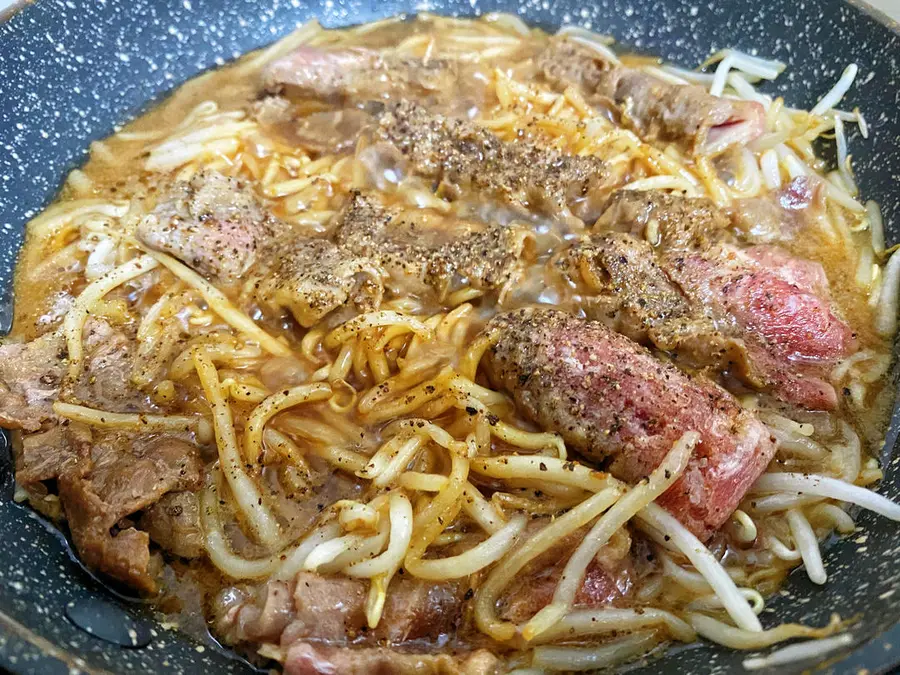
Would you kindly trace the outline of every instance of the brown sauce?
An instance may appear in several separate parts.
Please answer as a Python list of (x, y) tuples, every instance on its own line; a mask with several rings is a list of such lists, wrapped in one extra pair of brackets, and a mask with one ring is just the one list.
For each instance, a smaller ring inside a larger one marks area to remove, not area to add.
[[(497, 312), (541, 304), (579, 316), (590, 313), (590, 292), (565, 276), (555, 261), (568, 245), (589, 233), (590, 225), (573, 216), (523, 209), (478, 195), (453, 193), (449, 178), (437, 187), (391, 153), (356, 161), (369, 141), (356, 139), (356, 125), (333, 127), (342, 144), (336, 155), (302, 146), (295, 118), (347, 109), (371, 116), (371, 101), (322, 99), (283, 89), (290, 116), (268, 127), (253, 122), (257, 104), (267, 92), (261, 81), (260, 51), (183, 84), (168, 99), (94, 146), (89, 160), (67, 184), (55, 204), (87, 200), (129, 204), (130, 213), (65, 226), (51, 240), (27, 239), (24, 255), (39, 261), (40, 268), (18, 267), (13, 341), (28, 341), (59, 328), (72, 299), (88, 287), (89, 252), (77, 247), (95, 232), (114, 232), (117, 246), (127, 246), (137, 222), (155, 209), (173, 183), (208, 167), (241, 181), (273, 218), (287, 224), (291, 237), (330, 238), (351, 192), (358, 189), (376, 193), (379, 204), (412, 227), (409, 242), (436, 247), (451, 244), (467, 231), (492, 225), (526, 228), (533, 236), (526, 263), (509, 287), (476, 289), (468, 301), (472, 308), (438, 345), (421, 347), (416, 358), (430, 364), (410, 387), (438, 377), (442, 367), (459, 368), (478, 333)], [(255, 297), (247, 278), (214, 283), (237, 308), (287, 347), (291, 356), (277, 357), (241, 338), (236, 351), (217, 362), (219, 379), (250, 387), (228, 402), (239, 444), (261, 398), (308, 382), (344, 358), (343, 397), (278, 414), (269, 427), (289, 438), (304, 462), (297, 466), (264, 440), (266, 466), (247, 465), (289, 543), (300, 540), (337, 500), (367, 501), (395, 483), (373, 490), (370, 481), (338, 468), (331, 449), (369, 460), (386, 441), (392, 416), (377, 420), (353, 407), (386, 378), (373, 375), (376, 359), (362, 351), (383, 333), (362, 340), (340, 358), (340, 347), (323, 347), (324, 336), (357, 313), (348, 304), (304, 329), (288, 311), (276, 312)], [(317, 46), (327, 49), (360, 48), (424, 59), (485, 52), (491, 56), (461, 62), (466, 74), (451, 91), (429, 91), (423, 100), (430, 113), (476, 120), (504, 141), (550, 147), (564, 154), (584, 149), (620, 166), (616, 187), (669, 172), (645, 149), (629, 149), (625, 134), (603, 141), (591, 140), (597, 126), (623, 115), (613, 102), (598, 103), (603, 122), (580, 114), (578, 106), (561, 97), (556, 112), (548, 102), (554, 94), (541, 79), (531, 60), (549, 40), (540, 31), (521, 40), (512, 29), (481, 23), (421, 21), (389, 23), (369, 31), (317, 32)], [(857, 265), (866, 234), (856, 233), (837, 243), (813, 227), (778, 244), (796, 258), (819, 262), (827, 277), (834, 314), (853, 329), (857, 352), (868, 350), (881, 359), (890, 359), (889, 339), (876, 334), (872, 288), (856, 283)], [(196, 615), (202, 606), (207, 623), (226, 627), (225, 641), (235, 640), (235, 624), (224, 620), (222, 594), (232, 587), (257, 587), (260, 579), (233, 580), (205, 558), (187, 562), (167, 555), (158, 596), (158, 611), (191, 633), (202, 632)], [(853, 401), (849, 381), (838, 384), (839, 405), (831, 413), (804, 412), (762, 393), (758, 407), (816, 427), (815, 442), (824, 449), (840, 443), (842, 422), (856, 430), (870, 454), (880, 450), (890, 402), (885, 376), (866, 382), (862, 401)], [(772, 515), (758, 514), (759, 536), (743, 542), (730, 522), (706, 544), (723, 563), (734, 570), (742, 585), (773, 594), (795, 563), (779, 559), (767, 548), (764, 535), (788, 536)], [(214, 440), (197, 438), (204, 464), (204, 485), (217, 484), (225, 538), (232, 554), (252, 561), (273, 555), (272, 547), (259, 541), (213, 465), (218, 456)], [(164, 269), (150, 288), (137, 284), (108, 293), (106, 304), (91, 311), (134, 340), (142, 319), (168, 290), (190, 290)], [(189, 128), (249, 122), (234, 145), (160, 171), (148, 169), (148, 160), (165, 140), (183, 133)], [(642, 599), (640, 586), (666, 574), (657, 547), (632, 528), (633, 552), (643, 552), (630, 574), (629, 603), (680, 612), (698, 595), (690, 586), (673, 584)], [(532, 480), (507, 481), (472, 474), (471, 483), (486, 494), (504, 493), (495, 503), (526, 505), (541, 522), (553, 522), (541, 508), (548, 498), (568, 511), (578, 503), (571, 488), (538, 488)], [(381, 310), (410, 311), (420, 320), (454, 310), (452, 290), (471, 290), (471, 279), (455, 279), (445, 294), (396, 280), (387, 286)], [(210, 405), (192, 368), (169, 389), (162, 374), (142, 390), (148, 402), (166, 401), (165, 414), (210, 415)], [(402, 645), (399, 649), (466, 652), (483, 645), (514, 660), (524, 658), (512, 643), (499, 644), (478, 631), (466, 609), (455, 632)], [(179, 312), (181, 329), (171, 339), (169, 363), (201, 336), (232, 330), (196, 292)], [(471, 517), (461, 516), (425, 560), (459, 553), (485, 537)], [(463, 442), (472, 428), (462, 410), (428, 403), (432, 422)], [(685, 370), (714, 378), (740, 397), (758, 394), (735, 369), (684, 365)], [(492, 402), (494, 420), (531, 434), (543, 431), (507, 399)], [(452, 461), (432, 442), (407, 468), (413, 472), (448, 475)], [(383, 365), (393, 377), (413, 349), (408, 338), (389, 339), (383, 349)], [(260, 643), (278, 645), (278, 633), (240, 639), (240, 648), (252, 653)], [(497, 436), (487, 443), (496, 456), (527, 451)], [(869, 484), (878, 477), (864, 451), (857, 484)], [(669, 151), (684, 171), (700, 175), (691, 154)], [(308, 185), (292, 192), (289, 183), (305, 178), (304, 165), (322, 163)], [(632, 70), (657, 63), (643, 57), (625, 56), (621, 62)], [(678, 350), (654, 349), (657, 358), (682, 365)], [(411, 489), (416, 510), (428, 504), (432, 494)], [(463, 581), (475, 590), (487, 574), (483, 570)], [(314, 351), (304, 351), (304, 337), (320, 332)], [(473, 381), (488, 394), (492, 382), (481, 372)], [(511, 95), (504, 88), (504, 77), (522, 86)], [(729, 231), (728, 242), (743, 250), (747, 246)], [(646, 146), (665, 153), (669, 145), (654, 141)], [(815, 463), (794, 462), (803, 471), (816, 471)], [(858, 224), (859, 215), (847, 211), (844, 218)], [(377, 103), (390, 106), (390, 94)], [(164, 558), (156, 544), (152, 556)]]

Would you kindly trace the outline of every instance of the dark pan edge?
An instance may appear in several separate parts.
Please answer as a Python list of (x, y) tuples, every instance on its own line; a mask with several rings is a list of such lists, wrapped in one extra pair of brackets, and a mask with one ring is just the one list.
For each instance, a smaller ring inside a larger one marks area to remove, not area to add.
[(30, 4), (38, 0), (17, 0), (0, 12), (0, 24), (10, 19), (12, 16), (20, 11)]
[(81, 659), (73, 656), (48, 640), (32, 631), (0, 610), (0, 630), (2, 637), (0, 644), (4, 659), (3, 665), (12, 672), (43, 674), (53, 672), (65, 672), (74, 675), (114, 675), (109, 671), (90, 667)]
[(865, 0), (843, 0), (848, 4), (856, 8), (900, 36), (900, 21), (888, 16), (885, 12), (869, 3)]

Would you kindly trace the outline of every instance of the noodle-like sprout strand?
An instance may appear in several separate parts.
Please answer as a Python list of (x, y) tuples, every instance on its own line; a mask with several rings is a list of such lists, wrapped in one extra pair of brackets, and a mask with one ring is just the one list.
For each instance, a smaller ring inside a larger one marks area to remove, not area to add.
[(265, 426), (270, 419), (280, 412), (301, 404), (323, 400), (332, 394), (332, 388), (323, 382), (298, 386), (273, 394), (261, 402), (252, 412), (244, 429), (244, 459), (251, 464), (259, 461), (262, 445), (262, 437)]
[(238, 556), (231, 551), (222, 528), (219, 516), (216, 492), (212, 489), (206, 489), (201, 500), (201, 522), (203, 526), (206, 551), (215, 565), (235, 579), (260, 578), (266, 577), (276, 571), (281, 563), (281, 556), (275, 555), (261, 559), (251, 560)]
[(683, 642), (692, 642), (697, 638), (696, 633), (690, 625), (675, 615), (667, 611), (649, 607), (643, 607), (639, 609), (621, 609), (605, 607), (598, 609), (579, 609), (571, 611), (554, 625), (533, 638), (535, 645), (561, 638), (573, 638), (584, 636), (635, 630), (652, 627), (664, 627), (676, 639)]
[(798, 661), (815, 658), (819, 662), (824, 656), (843, 647), (851, 645), (853, 641), (853, 636), (847, 632), (833, 637), (816, 639), (798, 644), (788, 646), (777, 650), (765, 657), (750, 658), (743, 661), (744, 668), (748, 670), (756, 670), (794, 663)]
[(892, 520), (900, 521), (900, 506), (884, 497), (867, 489), (836, 479), (823, 476), (792, 473), (767, 473), (760, 477), (753, 486), (753, 491), (758, 493), (781, 492), (815, 496), (853, 503)]
[(422, 560), (416, 563), (414, 574), (419, 578), (435, 580), (453, 579), (471, 575), (500, 560), (510, 549), (525, 526), (526, 520), (523, 515), (517, 515), (483, 541), (463, 553), (451, 557)]
[(361, 315), (344, 323), (325, 336), (323, 343), (326, 348), (333, 348), (350, 338), (369, 328), (385, 326), (404, 326), (423, 339), (434, 340), (434, 331), (423, 323), (407, 315), (396, 312), (386, 310)]
[(700, 437), (698, 433), (691, 431), (684, 434), (675, 444), (666, 457), (647, 479), (639, 483), (616, 502), (595, 524), (572, 555), (565, 567), (551, 602), (533, 617), (521, 630), (524, 640), (530, 640), (550, 628), (564, 616), (571, 608), (589, 565), (599, 551), (609, 540), (612, 535), (626, 524), (632, 517), (666, 491), (681, 476)]
[(245, 471), (235, 435), (231, 410), (223, 395), (218, 375), (215, 366), (201, 350), (194, 349), (192, 356), (204, 393), (212, 408), (215, 434), (221, 468), (234, 497), (252, 530), (262, 543), (272, 546), (280, 539), (281, 529), (275, 518), (263, 501), (262, 496), (253, 480)]
[(821, 585), (828, 581), (821, 555), (817, 538), (805, 516), (797, 509), (792, 509), (787, 512), (787, 518), (795, 544), (799, 550), (804, 563), (810, 580), (817, 584)]
[(208, 422), (203, 416), (164, 415), (144, 413), (120, 413), (105, 411), (78, 405), (58, 401), (53, 404), (53, 409), (56, 414), (71, 420), (99, 428), (151, 432), (196, 432), (205, 438), (208, 434)]
[(83, 290), (65, 316), (63, 323), (63, 333), (65, 337), (68, 357), (68, 369), (67, 376), (71, 381), (78, 377), (83, 366), (83, 357), (82, 334), (84, 325), (94, 306), (108, 293), (119, 286), (156, 268), (158, 263), (151, 256), (145, 255), (130, 260), (94, 281)]
[(645, 652), (657, 642), (654, 632), (637, 632), (632, 635), (612, 642), (603, 646), (593, 647), (543, 646), (535, 648), (533, 652), (532, 665), (541, 669), (553, 671), (595, 671), (599, 669), (611, 667), (629, 660)]
[(433, 541), (449, 524), (461, 508), (462, 497), (469, 469), (469, 460), (456, 454), (451, 454), (451, 468), (447, 487), (437, 494), (422, 511), (417, 514), (414, 520), (414, 534), (404, 561), (404, 568), (417, 577), (426, 549)]
[(513, 623), (501, 621), (496, 615), (496, 603), (500, 594), (527, 563), (548, 549), (557, 541), (585, 525), (607, 509), (618, 500), (624, 490), (616, 486), (601, 490), (576, 506), (517, 547), (501, 564), (492, 569), (475, 596), (475, 618), (479, 629), (499, 641), (510, 640), (516, 635), (516, 627)]
[(637, 516), (641, 521), (650, 525), (660, 532), (665, 532), (671, 539), (673, 543), (704, 577), (722, 601), (723, 605), (730, 616), (741, 629), (753, 632), (762, 631), (762, 626), (752, 609), (738, 591), (734, 583), (705, 546), (676, 519), (663, 509), (655, 504), (650, 504)]
[(288, 356), (291, 352), (287, 346), (261, 329), (245, 314), (236, 308), (226, 296), (208, 281), (185, 265), (170, 256), (149, 249), (145, 249), (148, 255), (166, 267), (176, 276), (188, 285), (196, 289), (213, 310), (235, 329), (253, 338), (263, 347), (272, 354), (276, 356)]
[(818, 629), (796, 624), (781, 624), (772, 629), (756, 631), (750, 631), (725, 624), (711, 617), (696, 613), (689, 613), (686, 618), (700, 636), (730, 648), (747, 650), (764, 648), (783, 641), (795, 638), (819, 638), (828, 637), (841, 629), (841, 622), (834, 620), (828, 626)]

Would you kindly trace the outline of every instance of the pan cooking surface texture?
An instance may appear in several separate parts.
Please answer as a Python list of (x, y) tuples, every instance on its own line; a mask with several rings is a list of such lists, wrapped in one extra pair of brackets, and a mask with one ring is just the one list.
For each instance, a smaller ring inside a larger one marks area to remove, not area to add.
[[(333, 0), (254, 3), (240, 0), (109, 0), (94, 3), (36, 0), (0, 25), (0, 329), (8, 330), (12, 271), (26, 221), (51, 200), (67, 172), (85, 160), (88, 142), (103, 137), (191, 77), (277, 39), (313, 16), (329, 27), (369, 21), (402, 12), (421, 11), (469, 15), (475, 12), (507, 11), (550, 30), (569, 22), (615, 36), (622, 47), (653, 53), (691, 68), (717, 49), (732, 47), (787, 61), (788, 69), (775, 87), (791, 104), (808, 108), (832, 85), (848, 62), (858, 63), (861, 72), (844, 106), (861, 106), (870, 125), (870, 138), (864, 142), (854, 129), (851, 150), (864, 197), (881, 203), (890, 242), (900, 239), (900, 116), (895, 98), (900, 87), (900, 35), (864, 10), (837, 0), (744, 0), (739, 3), (666, 0), (526, 1), (425, 0), (421, 2)], [(125, 672), (248, 673), (254, 670), (207, 639), (199, 642), (155, 623), (145, 604), (110, 592), (76, 562), (63, 536), (37, 516), (12, 502), (12, 470), (5, 441), (0, 450), (0, 666), (17, 673)], [(823, 589), (809, 582), (802, 570), (796, 571), (762, 618), (824, 625), (835, 610), (844, 618), (860, 615), (852, 629), (854, 650), (820, 672), (884, 672), (900, 659), (900, 530), (888, 520), (862, 513), (857, 521), (862, 530), (830, 547), (825, 558), (830, 580)], [(670, 652), (663, 661), (637, 667), (637, 672), (725, 673), (742, 670), (743, 653), (696, 644)], [(881, 490), (895, 500), (900, 492), (900, 473), (890, 459), (900, 427), (896, 409), (884, 453), (886, 480)], [(113, 624), (122, 631), (96, 629)]]

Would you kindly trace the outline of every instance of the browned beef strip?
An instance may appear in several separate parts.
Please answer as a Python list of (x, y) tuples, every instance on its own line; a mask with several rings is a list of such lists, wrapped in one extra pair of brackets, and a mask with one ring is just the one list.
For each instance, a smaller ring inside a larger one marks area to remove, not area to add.
[(29, 431), (35, 431), (41, 428), (41, 423), (53, 417), (52, 404), (57, 399), (60, 383), (66, 371), (67, 353), (64, 340), (60, 332), (52, 332), (27, 343), (8, 343), (0, 346), (0, 426), (7, 428), (17, 428)]
[(416, 173), (440, 186), (449, 195), (454, 197), (464, 193), (475, 194), (502, 202), (521, 210), (562, 217), (571, 213), (588, 223), (594, 220), (616, 181), (616, 176), (601, 159), (590, 156), (572, 156), (528, 142), (506, 142), (474, 123), (433, 113), (414, 103), (404, 102), (391, 106), (381, 115), (375, 138), (393, 144), (407, 159)]
[(85, 355), (84, 369), (80, 377), (75, 383), (65, 382), (61, 395), (64, 400), (75, 402), (113, 412), (152, 412), (158, 410), (141, 391), (136, 390), (130, 380), (135, 361), (135, 338), (123, 329), (116, 328), (102, 319), (89, 319), (84, 326), (82, 337)]
[(183, 441), (167, 436), (141, 436), (109, 433), (95, 436), (90, 459), (90, 467), (85, 471), (68, 471), (60, 475), (58, 481), (60, 498), (76, 548), (80, 557), (88, 566), (142, 591), (153, 592), (156, 588), (156, 581), (150, 569), (149, 538), (147, 533), (139, 530), (123, 519), (137, 511), (147, 508), (170, 490), (190, 490), (199, 488), (201, 463), (195, 447)]
[(89, 457), (92, 438), (90, 428), (77, 423), (54, 425), (44, 432), (27, 435), (22, 440), (22, 446), (16, 457), (16, 481), (26, 488), (37, 482), (56, 479), (64, 473), (81, 471)]
[[(472, 596), (466, 581), (431, 582), (400, 576), (391, 582), (381, 623), (374, 629), (366, 629), (365, 608), (368, 586), (363, 580), (301, 572), (292, 582), (270, 581), (249, 587), (234, 587), (221, 592), (215, 604), (218, 616), (215, 629), (231, 643), (262, 641), (278, 643), (290, 654), (301, 652), (304, 656), (302, 672), (350, 672), (342, 668), (389, 667), (371, 660), (374, 645), (400, 650), (384, 653), (385, 658), (392, 654), (403, 663), (400, 653), (429, 652), (415, 655), (420, 660), (422, 672), (431, 672), (429, 664), (440, 663), (439, 672), (491, 672), (495, 662), (471, 654), (434, 662), (430, 651), (471, 648), (466, 603)], [(549, 602), (568, 555), (577, 547), (585, 532), (580, 530), (531, 563), (520, 575), (521, 579), (501, 601), (501, 614), (509, 620), (527, 619)], [(630, 538), (625, 535), (601, 550), (588, 572), (575, 604), (586, 608), (619, 603), (625, 599), (631, 587)], [(530, 523), (532, 531), (543, 527), (547, 521)], [(310, 643), (325, 651), (310, 651)]]
[[(589, 314), (634, 339), (651, 342), (663, 350), (676, 350), (693, 365), (731, 371), (755, 387), (766, 390), (786, 401), (812, 409), (831, 409), (838, 403), (834, 389), (825, 379), (828, 369), (854, 349), (850, 327), (837, 316), (831, 304), (827, 278), (820, 264), (796, 258), (776, 246), (759, 245), (742, 249), (728, 242), (728, 218), (706, 200), (650, 193), (616, 193), (594, 230), (627, 231), (639, 236), (653, 218), (663, 238), (657, 247), (627, 236), (594, 235), (560, 257), (566, 275), (587, 290)], [(810, 193), (805, 182), (788, 187), (778, 200), (801, 209), (809, 208)], [(793, 227), (788, 219), (781, 218), (786, 227)]]
[(364, 580), (302, 572), (292, 582), (269, 581), (250, 588), (238, 587), (225, 590), (216, 601), (219, 616), (215, 628), (231, 643), (267, 641), (279, 643), (286, 653), (285, 673), (493, 673), (497, 661), (485, 652), (473, 652), (456, 656), (432, 654), (438, 650), (445, 651), (458, 637), (467, 587), (463, 582), (432, 583), (400, 576), (392, 581), (381, 621), (373, 631), (366, 627), (365, 606), (368, 587)]
[(343, 577), (326, 577), (310, 573), (300, 573), (295, 579), (294, 602), (295, 617), (282, 636), (282, 644), (289, 644), (297, 640), (315, 639), (338, 645), (382, 641), (395, 645), (413, 641), (436, 642), (443, 636), (453, 634), (461, 615), (463, 597), (467, 589), (463, 583), (455, 581), (436, 583), (403, 577), (394, 578), (389, 589), (382, 619), (375, 630), (366, 630), (365, 603), (368, 587), (365, 581)]
[(499, 659), (484, 648), (473, 653), (454, 656), (447, 654), (427, 654), (407, 653), (385, 648), (340, 648), (297, 642), (288, 649), (284, 666), (284, 675), (497, 675), (501, 670)]
[(465, 283), (480, 290), (501, 289), (516, 279), (521, 270), (523, 261), (529, 258), (533, 236), (531, 232), (521, 227), (496, 224), (486, 226), (472, 222), (447, 222), (443, 218), (433, 226), (415, 212), (403, 213), (382, 207), (370, 197), (355, 193), (339, 219), (334, 237), (339, 245), (355, 254), (375, 260), (390, 274), (397, 285), (412, 292), (419, 292), (423, 285), (442, 293)]
[(651, 343), (663, 350), (698, 348), (711, 360), (725, 345), (725, 339), (712, 320), (705, 316), (682, 292), (659, 265), (652, 247), (646, 241), (627, 234), (615, 232), (585, 237), (561, 253), (557, 260), (558, 267), (584, 294), (584, 308), (588, 316), (640, 343)]
[(460, 618), (465, 588), (461, 582), (434, 583), (402, 577), (394, 578), (389, 589), (382, 619), (376, 629), (368, 630), (365, 615), (365, 607), (368, 585), (365, 581), (341, 576), (325, 576), (301, 571), (290, 584), (280, 581), (269, 581), (248, 589), (231, 589), (220, 601), (228, 605), (216, 625), (231, 643), (258, 640), (279, 641), (286, 646), (296, 641), (314, 640), (336, 645), (385, 642), (396, 645), (417, 641), (434, 643), (453, 633)]
[(270, 580), (252, 586), (229, 587), (220, 592), (214, 603), (216, 633), (224, 638), (229, 644), (264, 641), (278, 643), (284, 630), (295, 618), (294, 603), (294, 585), (292, 581)]
[(565, 40), (554, 40), (536, 59), (537, 66), (551, 85), (561, 89), (571, 86), (579, 87), (589, 96), (608, 100), (620, 107), (623, 117), (645, 138), (677, 141), (699, 154), (718, 153), (729, 147), (745, 144), (761, 135), (765, 128), (765, 111), (758, 103), (712, 96), (699, 86), (670, 84), (642, 71), (611, 63), (590, 48)]
[(229, 178), (209, 169), (196, 175), (188, 181), (176, 183), (162, 198), (152, 214), (143, 220), (137, 228), (137, 237), (149, 247), (171, 254), (205, 276), (231, 280), (241, 277), (255, 261), (258, 249), (275, 234), (279, 226), (262, 208), (247, 186), (235, 179)]
[(487, 353), (487, 363), (494, 382), (512, 394), (521, 410), (543, 428), (560, 433), (569, 446), (591, 459), (607, 463), (612, 474), (632, 483), (648, 475), (662, 460), (683, 433), (692, 429), (702, 435), (684, 475), (659, 501), (699, 537), (706, 538), (726, 521), (749, 487), (765, 469), (776, 448), (764, 425), (751, 412), (745, 411), (729, 393), (703, 377), (692, 378), (672, 366), (658, 361), (646, 350), (597, 322), (582, 320), (554, 310), (526, 309), (494, 317), (486, 329), (497, 337), (497, 344)]
[(368, 258), (357, 255), (327, 240), (296, 237), (289, 237), (273, 242), (261, 256), (263, 260), (253, 271), (253, 295), (260, 304), (271, 309), (288, 309), (302, 326), (309, 327), (333, 311), (345, 306), (352, 306), (361, 311), (368, 311), (379, 306), (383, 292), (383, 270)]
[(139, 521), (139, 527), (148, 533), (150, 539), (167, 551), (184, 558), (200, 558), (204, 553), (205, 548), (204, 535), (200, 521), (200, 508), (197, 494), (187, 491), (179, 491), (166, 494), (144, 511)]
[(603, 213), (591, 229), (596, 232), (614, 231), (630, 233), (639, 238), (652, 239), (652, 229), (656, 230), (659, 235), (650, 243), (659, 248), (701, 248), (726, 238), (728, 234), (729, 220), (710, 200), (704, 197), (694, 198), (668, 194), (658, 190), (641, 191), (619, 190), (612, 195)]
[(268, 66), (263, 76), (264, 84), (271, 89), (288, 88), (317, 99), (376, 99), (385, 97), (435, 94), (445, 96), (455, 92), (459, 69), (458, 62), (442, 59), (426, 60), (395, 56), (361, 48), (330, 49), (302, 46)]
[(55, 419), (51, 404), (61, 396), (60, 388), (65, 387), (61, 397), (67, 400), (115, 412), (149, 412), (156, 409), (141, 392), (136, 391), (129, 381), (133, 363), (133, 341), (124, 333), (103, 320), (91, 318), (86, 322), (83, 333), (85, 360), (83, 372), (77, 382), (64, 382), (67, 365), (67, 351), (61, 331), (54, 331), (27, 343), (10, 343), (0, 346), (0, 427), (37, 431), (43, 423)]
[(677, 355), (679, 366), (716, 374), (728, 370), (743, 375), (750, 368), (748, 354), (739, 332), (723, 311), (712, 311), (671, 279), (664, 263), (657, 258), (657, 252), (644, 240), (628, 234), (613, 232), (590, 235), (559, 254), (556, 261), (558, 267), (580, 295), (580, 305), (588, 319), (602, 322), (608, 327), (643, 345), (649, 345)]
[(151, 216), (140, 224), (138, 234), (147, 245), (171, 253), (202, 274), (232, 281), (242, 276), (248, 277), (252, 298), (264, 307), (276, 311), (288, 309), (302, 326), (308, 327), (335, 309), (351, 303), (359, 309), (371, 309), (381, 301), (383, 272), (367, 259), (339, 248), (327, 240), (298, 236), (269, 215), (245, 186), (239, 182), (212, 171), (206, 171), (194, 177), (190, 182), (176, 184)]
[(827, 281), (819, 265), (796, 259), (773, 247), (759, 246), (744, 250), (723, 244), (700, 251), (669, 251), (657, 256), (648, 243), (625, 234), (594, 235), (572, 245), (559, 256), (556, 264), (583, 295), (581, 302), (586, 315), (639, 342), (677, 353), (680, 363), (690, 367), (732, 372), (754, 387), (768, 391), (783, 400), (812, 409), (832, 409), (837, 403), (834, 387), (823, 378), (834, 364), (853, 350), (853, 339), (849, 326), (834, 313), (828, 300)]

